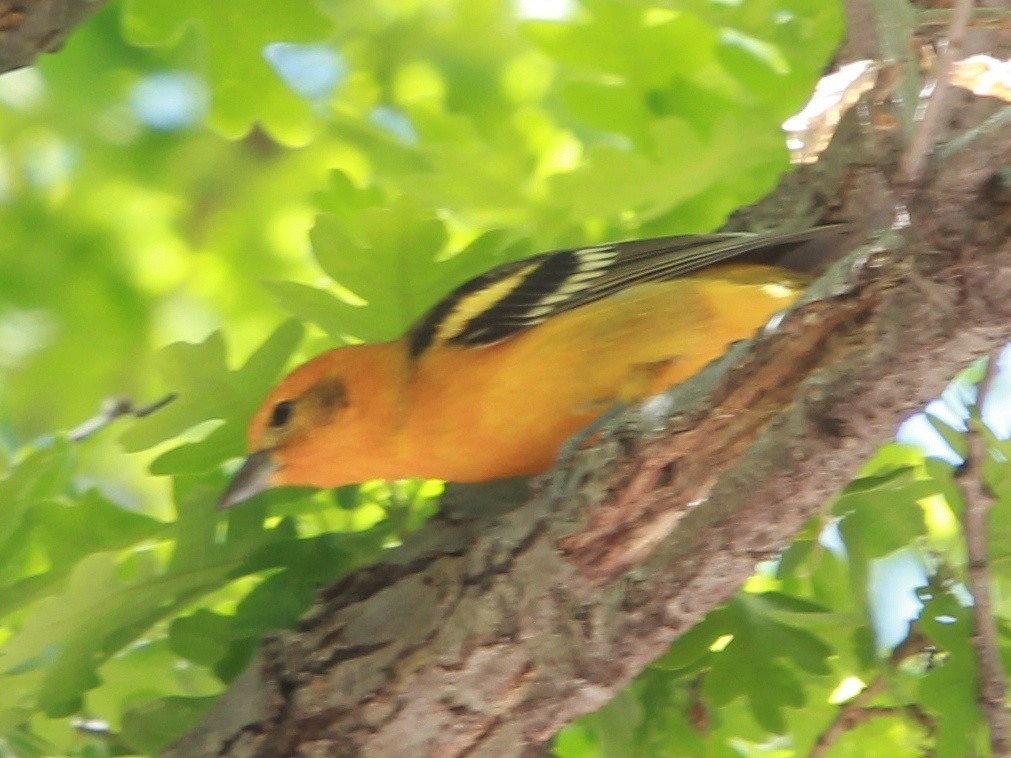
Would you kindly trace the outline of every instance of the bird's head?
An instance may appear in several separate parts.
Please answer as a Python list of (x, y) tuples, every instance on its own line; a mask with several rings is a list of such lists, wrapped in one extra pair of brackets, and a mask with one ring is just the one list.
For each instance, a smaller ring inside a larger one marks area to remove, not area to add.
[(249, 457), (237, 472), (219, 502), (219, 509), (231, 507), (269, 488), (282, 485), (335, 486), (360, 481), (368, 476), (356, 476), (355, 470), (362, 446), (360, 418), (372, 403), (362, 400), (374, 396), (373, 391), (362, 392), (378, 379), (376, 367), (372, 365), (376, 346), (342, 347), (320, 355), (294, 370), (272, 389), (251, 419), (247, 435)]

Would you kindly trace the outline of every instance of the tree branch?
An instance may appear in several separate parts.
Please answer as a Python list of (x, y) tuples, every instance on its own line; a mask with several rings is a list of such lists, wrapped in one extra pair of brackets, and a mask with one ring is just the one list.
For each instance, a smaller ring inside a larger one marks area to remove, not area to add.
[[(934, 733), (936, 726), (934, 718), (915, 703), (896, 706), (869, 706), (870, 702), (886, 688), (888, 681), (883, 674), (879, 675), (851, 700), (841, 705), (835, 717), (826, 729), (819, 736), (812, 747), (810, 758), (818, 758), (827, 754), (833, 745), (847, 732), (864, 722), (877, 717), (904, 717), (918, 724), (930, 734)], [(892, 651), (890, 666), (895, 667), (904, 659), (923, 650), (926, 640), (911, 625), (910, 633), (904, 641)]]
[[(1011, 153), (1011, 133), (997, 128), (945, 160), (910, 202), (908, 240), (889, 238), (861, 249), (820, 283), (822, 298), (798, 307), (772, 335), (734, 348), (729, 355), (668, 395), (664, 414), (633, 411), (603, 433), (600, 444), (573, 457), (570, 493), (559, 502), (547, 491), (507, 503), (498, 487), (469, 491), (470, 501), (485, 493), (489, 516), (481, 520), (437, 518), (386, 557), (325, 591), (298, 627), (268, 640), (251, 666), (220, 701), (208, 721), (169, 751), (168, 755), (522, 755), (542, 745), (574, 717), (601, 707), (667, 645), (731, 595), (762, 560), (773, 556), (907, 417), (937, 396), (958, 369), (1004, 344), (1011, 319), (1011, 243), (1007, 235), (1008, 214), (983, 188)], [(830, 201), (837, 217), (887, 226), (898, 201), (885, 164), (868, 158), (864, 136), (849, 116), (818, 165), (792, 174), (770, 198), (738, 215), (732, 226), (769, 227), (762, 220), (813, 215)], [(852, 39), (865, 41), (872, 14), (851, 22)]]
[(104, 4), (105, 0), (0, 0), (0, 73), (30, 65), (41, 53), (58, 51), (66, 35)]
[[(973, 25), (978, 27), (995, 28), (1001, 28), (1011, 17), (1011, 8), (1005, 7), (976, 7), (973, 16)], [(923, 9), (918, 12), (918, 26), (922, 29), (928, 29), (932, 27), (951, 27), (953, 11), (950, 7), (935, 8)]]
[[(988, 134), (951, 158), (910, 207), (916, 235), (907, 249), (867, 248), (821, 285), (829, 292), (850, 291), (803, 305), (774, 333), (755, 343), (738, 346), (725, 358), (668, 395), (672, 415), (662, 435), (643, 435), (644, 415), (634, 413), (604, 434), (600, 446), (576, 454), (571, 495), (552, 511), (546, 492), (495, 518), (478, 521), (437, 519), (380, 562), (328, 589), (299, 627), (269, 640), (246, 677), (223, 698), (209, 724), (178, 745), (173, 754), (275, 755), (314, 750), (324, 753), (513, 755), (545, 742), (571, 718), (601, 706), (671, 642), (731, 594), (761, 560), (775, 555), (897, 426), (941, 391), (956, 370), (1006, 342), (1011, 314), (1011, 246), (998, 209), (990, 208), (982, 189), (1011, 146), (1011, 133)], [(837, 161), (860, 147), (860, 134), (852, 131), (821, 160), (819, 171), (852, 189), (835, 194), (849, 218), (894, 206), (894, 195), (874, 165), (840, 170)], [(809, 207), (799, 194), (826, 192), (818, 176), (797, 172), (767, 202), (785, 208)], [(929, 299), (905, 283), (913, 273), (946, 297)], [(764, 204), (748, 212), (761, 217)]]
[(933, 90), (926, 104), (922, 119), (915, 131), (908, 149), (903, 157), (901, 171), (904, 181), (912, 185), (920, 181), (927, 159), (938, 137), (938, 132), (949, 111), (947, 99), (947, 94), (950, 87), (949, 76), (954, 62), (960, 54), (964, 44), (965, 36), (973, 15), (975, 0), (955, 0), (947, 35), (946, 45), (938, 59)]
[(869, 704), (878, 694), (884, 690), (885, 680), (880, 676), (868, 685), (851, 700), (843, 704), (830, 725), (818, 738), (812, 748), (809, 758), (822, 758), (842, 735), (851, 730), (859, 724), (877, 715), (897, 715), (893, 712), (884, 712), (886, 709), (871, 709)]
[(933, 732), (935, 728), (934, 720), (917, 705), (864, 707), (851, 707), (852, 701), (843, 707), (828, 731), (821, 735), (818, 742), (811, 751), (810, 758), (820, 758), (828, 754), (829, 750), (842, 735), (867, 721), (881, 717), (906, 718), (916, 723), (929, 733)]
[(964, 528), (967, 550), (969, 583), (973, 599), (972, 611), (975, 630), (972, 641), (976, 649), (979, 672), (979, 694), (983, 712), (989, 726), (992, 755), (1011, 755), (1011, 728), (1008, 717), (1006, 699), (1006, 683), (1000, 652), (998, 635), (990, 593), (990, 578), (988, 564), (988, 516), (993, 501), (984, 481), (984, 461), (988, 453), (981, 410), (997, 370), (996, 355), (988, 359), (986, 375), (978, 387), (977, 400), (971, 412), (968, 435), (968, 453), (960, 474), (963, 496), (965, 501)]

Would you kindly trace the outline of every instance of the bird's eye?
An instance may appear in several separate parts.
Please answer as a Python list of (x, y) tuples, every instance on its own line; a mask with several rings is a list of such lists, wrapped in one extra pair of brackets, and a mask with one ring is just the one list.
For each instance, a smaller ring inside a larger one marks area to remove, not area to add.
[(280, 427), (285, 425), (290, 419), (293, 409), (293, 403), (289, 400), (284, 400), (276, 404), (273, 408), (269, 422), (269, 425), (273, 427)]

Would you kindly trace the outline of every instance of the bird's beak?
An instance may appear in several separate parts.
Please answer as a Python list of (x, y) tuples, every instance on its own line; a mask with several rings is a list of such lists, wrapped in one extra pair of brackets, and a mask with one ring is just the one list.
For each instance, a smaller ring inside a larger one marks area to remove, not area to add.
[(224, 510), (236, 505), (269, 488), (271, 475), (280, 467), (271, 456), (271, 450), (266, 449), (251, 454), (236, 473), (217, 504), (218, 510)]

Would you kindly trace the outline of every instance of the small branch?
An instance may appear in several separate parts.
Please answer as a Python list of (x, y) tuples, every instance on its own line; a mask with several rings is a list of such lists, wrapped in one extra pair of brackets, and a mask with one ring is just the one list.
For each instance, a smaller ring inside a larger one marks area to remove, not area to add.
[(993, 614), (987, 560), (987, 522), (992, 499), (983, 480), (985, 458), (988, 454), (982, 420), (982, 407), (996, 372), (997, 359), (991, 355), (984, 380), (979, 384), (976, 403), (972, 410), (968, 434), (968, 451), (961, 475), (964, 482), (962, 488), (965, 503), (964, 528), (968, 557), (969, 584), (974, 601), (972, 608), (975, 630), (973, 641), (978, 657), (980, 698), (984, 714), (989, 726), (992, 755), (1011, 755), (1011, 734), (1006, 705), (1006, 683), (999, 651), (998, 633)]
[(1011, 121), (1011, 105), (999, 110), (977, 127), (969, 130), (942, 146), (938, 152), (940, 160), (946, 161), (960, 151), (969, 148), (979, 139), (989, 137), (997, 132), (1006, 128)]
[[(981, 7), (976, 9), (973, 20), (973, 25), (978, 28), (999, 28), (1011, 18), (1011, 9), (998, 7)], [(922, 29), (936, 27), (949, 26), (952, 20), (953, 12), (951, 8), (938, 8), (934, 9), (927, 9), (919, 11), (918, 26)]]
[(926, 105), (923, 117), (902, 160), (901, 173), (904, 182), (915, 185), (922, 177), (927, 158), (930, 153), (938, 132), (947, 114), (946, 99), (947, 92), (950, 88), (949, 76), (954, 60), (960, 55), (966, 33), (974, 11), (974, 0), (956, 0), (952, 11), (946, 46), (939, 57), (933, 91)]
[[(869, 706), (870, 701), (885, 689), (886, 679), (881, 674), (851, 700), (841, 706), (834, 720), (820, 736), (812, 748), (811, 757), (825, 756), (834, 743), (844, 734), (864, 722), (876, 717), (905, 717), (918, 724), (929, 734), (933, 734), (936, 727), (934, 719), (915, 703), (893, 706)], [(893, 650), (889, 663), (892, 668), (898, 667), (905, 659), (923, 652), (929, 646), (928, 640), (917, 630), (915, 622), (911, 622), (907, 637)]]
[(105, 400), (98, 414), (82, 423), (68, 432), (68, 438), (74, 442), (80, 442), (92, 436), (106, 427), (118, 418), (129, 415), (138, 418), (152, 414), (177, 399), (177, 393), (170, 393), (160, 399), (144, 406), (135, 406), (130, 398), (120, 397), (112, 397)]
[(812, 748), (809, 758), (819, 758), (827, 754), (832, 745), (845, 733), (869, 718), (866, 714), (869, 709), (867, 704), (884, 689), (885, 681), (880, 675), (851, 700), (841, 706), (835, 718), (825, 731), (819, 736)]
[(870, 719), (884, 717), (903, 717), (912, 720), (929, 733), (933, 733), (935, 726), (934, 719), (915, 704), (892, 706), (868, 706), (869, 702), (884, 690), (885, 684), (884, 678), (880, 676), (851, 700), (841, 706), (834, 720), (820, 736), (812, 748), (810, 758), (817, 758), (826, 755), (829, 750), (842, 735)]
[(900, 711), (908, 718), (920, 725), (930, 736), (934, 735), (936, 728), (936, 722), (934, 718), (916, 703), (911, 703), (904, 706), (895, 707)]

